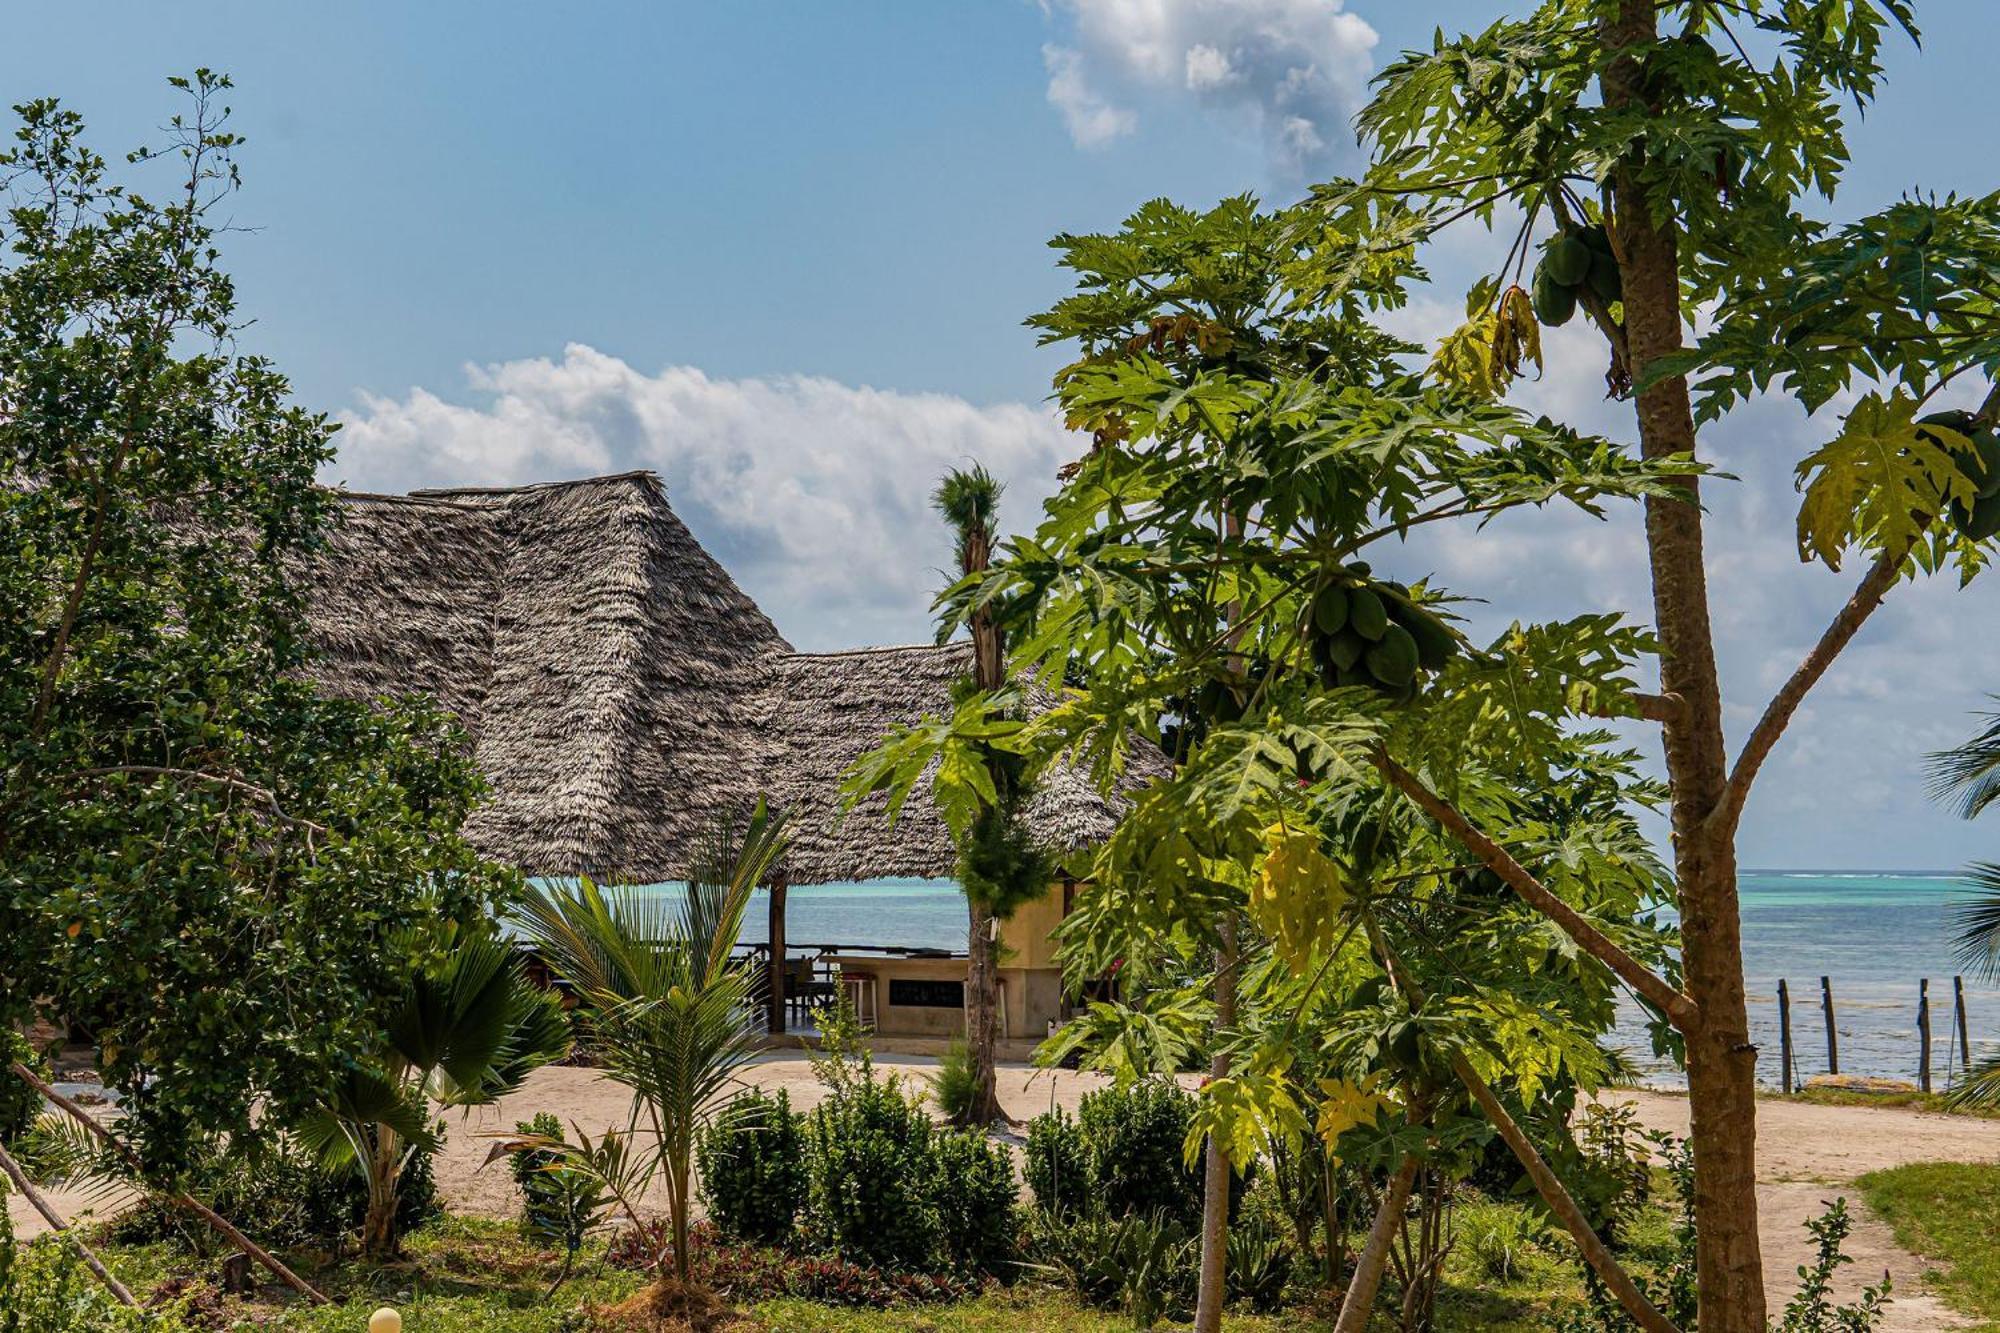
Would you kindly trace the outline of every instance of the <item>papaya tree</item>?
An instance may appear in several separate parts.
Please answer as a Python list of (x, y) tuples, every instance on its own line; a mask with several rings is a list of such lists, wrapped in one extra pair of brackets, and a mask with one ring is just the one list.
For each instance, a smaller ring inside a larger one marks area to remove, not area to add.
[[(1847, 159), (1842, 119), (1877, 95), (1884, 40), (1917, 34), (1907, 0), (1547, 0), (1531, 12), (1405, 55), (1385, 68), (1359, 123), (1373, 157), (1366, 178), (1319, 192), (1330, 211), (1387, 199), (1419, 216), (1424, 238), (1463, 221), (1500, 227), (1494, 270), (1472, 292), (1472, 319), (1438, 348), (1437, 373), (1475, 397), (1506, 393), (1510, 349), (1581, 311), (1600, 340), (1609, 392), (1633, 406), (1633, 451), (1647, 462), (1700, 461), (1699, 432), (1759, 394), (1784, 394), (1811, 412), (1850, 392), (1854, 402), (1826, 443), (1799, 460), (1798, 555), (1834, 570), (1857, 556), (1866, 570), (1810, 650), (1768, 700), (1732, 758), (1726, 745), (1713, 628), (1717, 595), (1705, 566), (1701, 479), (1646, 498), (1644, 530), (1652, 585), (1659, 691), (1640, 710), (1662, 729), (1675, 881), (1683, 933), (1682, 978), (1671, 985), (1613, 947), (1599, 954), (1672, 1024), (1684, 1044), (1692, 1113), (1700, 1317), (1703, 1333), (1758, 1333), (1767, 1323), (1755, 1193), (1755, 1049), (1745, 1014), (1735, 839), (1754, 782), (1807, 695), (1899, 582), (1953, 566), (1970, 579), (2000, 523), (2000, 397), (1989, 384), (1999, 358), (2000, 198), (1906, 197), (1837, 224), (1825, 217)], [(1391, 780), (1532, 901), (1544, 887), (1433, 779), (1390, 767)], [(1516, 285), (1538, 247), (1532, 293)], [(1974, 407), (1940, 412), (1959, 393)]]
[[(1070, 468), (1034, 534), (1008, 542), (988, 575), (967, 577), (943, 599), (947, 623), (986, 607), (1009, 624), (1015, 665), (1062, 693), (1055, 707), (1023, 719), (1007, 688), (895, 733), (851, 775), (852, 791), (888, 790), (892, 808), (933, 762), (938, 790), (979, 799), (963, 775), (982, 746), (1013, 747), (1036, 773), (1068, 764), (1110, 785), (1136, 742), (1164, 745), (1173, 770), (1138, 793), (1118, 833), (1074, 868), (1089, 885), (1078, 920), (1120, 893), (1148, 903), (1202, 950), (1223, 947), (1222, 925), (1254, 912), (1253, 886), (1275, 858), (1310, 872), (1268, 875), (1284, 902), (1257, 930), (1297, 936), (1287, 948), (1325, 947), (1361, 920), (1347, 911), (1349, 872), (1320, 850), (1299, 792), (1336, 803), (1378, 798), (1397, 775), (1431, 774), (1525, 844), (1544, 822), (1474, 779), (1484, 755), (1510, 754), (1509, 784), (1551, 785), (1567, 728), (1586, 717), (1637, 711), (1632, 666), (1651, 641), (1608, 615), (1513, 629), (1477, 648), (1453, 626), (1441, 590), (1374, 569), (1381, 545), (1416, 528), (1553, 502), (1581, 506), (1682, 493), (1688, 463), (1647, 459), (1452, 385), (1430, 384), (1403, 363), (1411, 348), (1370, 322), (1417, 275), (1411, 245), (1425, 219), (1390, 199), (1266, 211), (1238, 198), (1204, 212), (1148, 203), (1118, 233), (1057, 239), (1080, 290), (1033, 323), (1080, 354), (1057, 378), (1058, 401), (1092, 445)], [(1582, 937), (1590, 969), (1640, 956), (1630, 900), (1591, 900), (1575, 881), (1534, 891)], [(1211, 1101), (1275, 1117), (1280, 1083), (1226, 1071), (1209, 1083)], [(1236, 1028), (1217, 995), (1217, 1046), (1230, 1050)], [(1210, 1289), (1197, 1314), (1219, 1315), (1219, 1291)], [(1663, 1003), (1672, 989), (1634, 962)], [(1224, 1161), (1238, 1134), (1210, 1136)]]

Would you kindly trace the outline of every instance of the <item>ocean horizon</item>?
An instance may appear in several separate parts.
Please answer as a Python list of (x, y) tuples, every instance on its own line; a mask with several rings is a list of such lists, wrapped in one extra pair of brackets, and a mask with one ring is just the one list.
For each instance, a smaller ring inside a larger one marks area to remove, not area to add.
[[(1919, 1061), (1917, 1018), (1920, 981), (1930, 979), (1934, 1085), (1940, 1088), (1963, 1066), (1953, 1032), (1953, 977), (1963, 976), (1974, 1061), (2000, 1052), (2000, 981), (1959, 967), (1951, 943), (1953, 910), (1974, 892), (1960, 871), (1757, 868), (1739, 874), (1746, 984), (1753, 1039), (1759, 1046), (1759, 1081), (1772, 1086), (1780, 1084), (1777, 982), (1790, 986), (1795, 1075), (1800, 1081), (1828, 1070), (1819, 978), (1827, 976), (1833, 989), (1841, 1073), (1916, 1081)], [(857, 883), (792, 887), (787, 898), (787, 943), (793, 953), (842, 944), (963, 950), (967, 923), (959, 888), (950, 880), (883, 880)], [(1643, 1011), (1627, 998), (1613, 1039), (1648, 1083), (1677, 1085), (1680, 1072), (1652, 1052)], [(764, 943), (768, 931), (763, 893), (753, 903), (742, 937), (745, 943)]]

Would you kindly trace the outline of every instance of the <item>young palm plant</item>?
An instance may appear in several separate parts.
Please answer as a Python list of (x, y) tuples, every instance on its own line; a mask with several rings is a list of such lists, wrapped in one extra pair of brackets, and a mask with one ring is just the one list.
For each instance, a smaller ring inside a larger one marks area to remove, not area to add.
[(377, 1063), (352, 1069), (330, 1093), (321, 1111), (298, 1128), (299, 1138), (331, 1166), (358, 1169), (368, 1184), (362, 1239), (363, 1252), (373, 1257), (392, 1257), (399, 1249), (398, 1220), (401, 1176), (415, 1153), (434, 1149), (438, 1139), (430, 1120), (431, 1106), (464, 1107), (486, 1104), (517, 1088), (530, 1072), (565, 1055), (571, 1046), (569, 1025), (557, 997), (532, 985), (505, 942), (490, 937), (464, 936), (453, 938), (441, 963), (417, 977), (386, 1021), (387, 1047)]
[[(1959, 747), (1928, 756), (1932, 793), (1938, 799), (1954, 802), (1962, 818), (1973, 819), (2000, 800), (2000, 713), (1983, 714), (1984, 728)], [(1975, 862), (1964, 870), (1980, 894), (1957, 909), (1955, 949), (1965, 969), (1987, 978), (2000, 978), (2000, 862)], [(2000, 1057), (1991, 1057), (1968, 1069), (1951, 1099), (1959, 1105), (1986, 1108), (2000, 1107)]]
[[(632, 1090), (632, 1139), (646, 1150), (649, 1174), (664, 1178), (669, 1210), (671, 1260), (681, 1283), (690, 1281), (689, 1217), (695, 1144), (718, 1099), (756, 1050), (758, 1039), (751, 1012), (751, 973), (748, 964), (731, 959), (750, 897), (785, 847), (783, 820), (760, 805), (740, 836), (727, 825), (713, 829), (696, 852), (684, 897), (676, 901), (629, 886), (600, 886), (588, 878), (532, 890), (522, 912), (522, 926), (554, 971), (578, 990), (586, 1008), (590, 1037), (608, 1076)], [(663, 1269), (669, 1254), (656, 1250), (655, 1266)], [(634, 1194), (631, 1180), (620, 1188)]]
[[(1018, 757), (994, 749), (986, 760), (994, 798), (980, 809), (960, 836), (959, 877), (969, 908), (966, 1008), (969, 1039), (969, 1089), (952, 1112), (952, 1119), (961, 1125), (984, 1126), (1004, 1115), (997, 1098), (998, 989), (996, 928), (1019, 908), (1047, 891), (1055, 867), (1047, 853), (1037, 846), (1022, 816), (1031, 794), (1021, 777), (1023, 766)], [(954, 531), (960, 576), (969, 579), (988, 570), (997, 534), (997, 508), (1003, 486), (981, 466), (947, 472), (933, 495), (933, 506)], [(969, 687), (984, 692), (999, 691), (1005, 683), (1004, 642), (993, 610), (980, 606), (967, 617), (974, 652)]]

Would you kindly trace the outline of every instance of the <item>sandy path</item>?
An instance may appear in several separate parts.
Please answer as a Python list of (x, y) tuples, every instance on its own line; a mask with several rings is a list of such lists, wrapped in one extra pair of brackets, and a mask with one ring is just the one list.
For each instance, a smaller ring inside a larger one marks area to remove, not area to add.
[[(1774, 1316), (1798, 1286), (1796, 1269), (1814, 1258), (1813, 1244), (1803, 1225), (1834, 1199), (1845, 1195), (1855, 1224), (1845, 1252), (1856, 1261), (1843, 1269), (1835, 1288), (1845, 1299), (1887, 1271), (1893, 1280), (1893, 1299), (1881, 1327), (1884, 1333), (1918, 1333), (1973, 1326), (1975, 1321), (1956, 1314), (1924, 1290), (1925, 1259), (1898, 1247), (1887, 1225), (1866, 1208), (1851, 1183), (1873, 1170), (1926, 1161), (2000, 1162), (2000, 1121), (1947, 1116), (1895, 1107), (1839, 1107), (1761, 1100), (1757, 1112), (1760, 1230), (1767, 1286)], [(1689, 1109), (1685, 1095), (1621, 1091), (1605, 1100), (1632, 1102), (1645, 1125), (1680, 1135), (1687, 1133)]]
[[(1847, 1251), (1857, 1262), (1844, 1269), (1839, 1289), (1847, 1294), (1888, 1270), (1897, 1290), (1883, 1333), (1921, 1333), (1970, 1325), (1923, 1291), (1924, 1259), (1897, 1248), (1886, 1225), (1867, 1211), (1849, 1185), (1868, 1171), (1920, 1161), (2000, 1161), (2000, 1121), (1943, 1116), (1899, 1108), (1817, 1106), (1763, 1100), (1758, 1115), (1761, 1223), (1768, 1286), (1775, 1311), (1796, 1287), (1796, 1268), (1811, 1259), (1811, 1245), (1802, 1223), (1844, 1193), (1857, 1220)], [(625, 1123), (630, 1103), (625, 1091), (592, 1070), (564, 1067), (538, 1070), (520, 1091), (495, 1105), (449, 1118), (449, 1142), (435, 1164), (440, 1191), (452, 1208), (477, 1213), (512, 1217), (519, 1200), (504, 1163), (485, 1165), (493, 1133), (506, 1133), (539, 1111), (551, 1111), (593, 1135)], [(1008, 1112), (1024, 1120), (1057, 1104), (1073, 1111), (1082, 1096), (1105, 1081), (1099, 1076), (1010, 1065), (999, 1070), (1001, 1101)], [(767, 1054), (747, 1070), (746, 1081), (768, 1090), (786, 1089), (795, 1107), (807, 1110), (821, 1095), (807, 1060), (796, 1051)], [(1606, 1100), (1631, 1102), (1646, 1126), (1686, 1134), (1689, 1110), (1684, 1095), (1620, 1091)], [(879, 1055), (876, 1068), (919, 1081), (936, 1061), (920, 1056)], [(43, 1226), (21, 1198), (9, 1197), (8, 1209), (20, 1235), (35, 1235)], [(56, 1194), (57, 1205), (66, 1212), (83, 1207), (75, 1195)]]

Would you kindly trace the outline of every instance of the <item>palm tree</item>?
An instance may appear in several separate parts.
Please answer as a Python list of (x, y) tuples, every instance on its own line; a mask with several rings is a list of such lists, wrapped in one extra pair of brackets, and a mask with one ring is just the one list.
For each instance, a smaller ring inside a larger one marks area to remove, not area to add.
[(430, 1106), (463, 1107), (486, 1104), (517, 1088), (530, 1072), (567, 1054), (571, 1044), (568, 1020), (557, 997), (536, 987), (526, 978), (507, 944), (489, 936), (459, 936), (449, 940), (442, 962), (418, 976), (386, 1022), (387, 1048), (377, 1063), (352, 1069), (329, 1094), (321, 1111), (298, 1128), (299, 1137), (331, 1166), (354, 1166), (368, 1183), (362, 1238), (363, 1252), (373, 1257), (392, 1257), (400, 1246), (397, 1223), (401, 1175), (415, 1153), (435, 1147), (437, 1138), (430, 1121)]
[[(1954, 802), (1962, 818), (1975, 818), (2000, 799), (2000, 713), (1981, 714), (1985, 725), (1981, 731), (1961, 746), (1927, 757), (1933, 797)], [(1975, 862), (1964, 871), (1977, 887), (1981, 896), (1957, 909), (1955, 946), (1959, 961), (1966, 970), (1990, 979), (2000, 978), (2000, 862)], [(2000, 1057), (1992, 1057), (1969, 1069), (1951, 1099), (1964, 1106), (2000, 1107)]]
[[(740, 840), (728, 826), (712, 830), (697, 850), (684, 897), (679, 902), (629, 886), (602, 887), (588, 878), (533, 890), (522, 911), (522, 926), (556, 974), (577, 988), (586, 1006), (593, 1044), (609, 1077), (632, 1090), (632, 1135), (646, 1146), (649, 1174), (664, 1177), (668, 1199), (674, 1272), (684, 1284), (690, 1279), (689, 1222), (694, 1144), (716, 1101), (759, 1046), (750, 1006), (752, 979), (748, 964), (732, 959), (751, 893), (765, 878), (784, 847), (783, 821), (759, 804)], [(620, 1187), (629, 1195), (644, 1186), (627, 1180)]]
[[(1047, 891), (1051, 867), (1046, 854), (1034, 844), (1021, 815), (1028, 795), (1020, 780), (1021, 765), (1015, 756), (992, 750), (987, 761), (997, 799), (979, 812), (960, 844), (959, 878), (967, 899), (969, 915), (966, 1003), (970, 1061), (969, 1096), (953, 1118), (965, 1125), (986, 1125), (1004, 1115), (997, 1101), (996, 1072), (998, 989), (995, 931), (1020, 906)], [(997, 505), (1004, 487), (981, 466), (947, 472), (933, 496), (934, 507), (954, 529), (961, 576), (970, 577), (988, 569), (997, 532)], [(968, 619), (973, 648), (972, 689), (991, 692), (1005, 685), (1004, 643), (991, 606), (976, 605)]]

